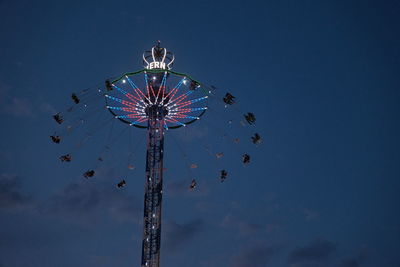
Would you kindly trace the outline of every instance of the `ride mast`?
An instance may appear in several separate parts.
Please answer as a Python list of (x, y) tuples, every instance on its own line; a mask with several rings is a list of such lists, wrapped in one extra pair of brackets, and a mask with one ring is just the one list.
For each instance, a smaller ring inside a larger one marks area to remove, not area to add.
[[(161, 47), (159, 41), (152, 49), (144, 52), (143, 57), (144, 69), (136, 72), (128, 73), (112, 81), (106, 80), (106, 107), (116, 119), (135, 127), (147, 129), (147, 145), (143, 224), (142, 254), (141, 267), (160, 267), (161, 230), (162, 204), (164, 138), (166, 130), (180, 128), (199, 120), (208, 108), (204, 103), (208, 97), (206, 91), (201, 87), (200, 83), (192, 79), (186, 74), (171, 71), (175, 56), (169, 51)], [(144, 73), (144, 84), (137, 86), (140, 75)], [(173, 86), (168, 85), (167, 80)]]
[[(167, 77), (163, 73), (153, 74), (148, 86), (151, 90), (147, 90), (148, 94), (146, 99), (149, 105), (145, 108), (145, 113), (148, 118), (147, 131), (146, 175), (145, 182), (144, 207), (143, 233), (142, 248), (142, 259), (141, 263), (142, 267), (160, 267), (161, 229), (162, 203), (163, 173), (163, 155), (164, 151), (165, 117), (169, 112), (163, 103), (165, 99), (159, 101), (160, 95), (165, 95), (166, 90), (165, 85)], [(143, 58), (146, 69), (166, 69), (165, 59), (167, 58), (167, 53), (166, 49), (160, 47), (160, 41), (156, 46), (143, 54)], [(170, 53), (168, 68), (172, 65), (174, 57)], [(149, 63), (147, 60), (151, 57), (153, 61)], [(152, 90), (153, 94), (149, 93)]]

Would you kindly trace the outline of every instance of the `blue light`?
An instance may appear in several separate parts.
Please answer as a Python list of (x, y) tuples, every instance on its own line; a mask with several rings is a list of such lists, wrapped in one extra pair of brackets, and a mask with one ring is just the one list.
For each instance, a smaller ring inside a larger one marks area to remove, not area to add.
[(118, 107), (108, 106), (109, 109), (120, 110), (124, 110), (120, 107)]
[(108, 98), (113, 100), (117, 102), (123, 103), (124, 100), (111, 96), (105, 96)]
[(138, 88), (128, 76), (126, 76), (127, 79), (129, 83), (133, 89), (138, 89)]
[(119, 91), (125, 95), (127, 94), (127, 92), (117, 86), (113, 84), (111, 85), (114, 87)]
[(205, 99), (208, 97), (206, 96), (203, 97), (191, 100), (191, 103), (195, 103)]

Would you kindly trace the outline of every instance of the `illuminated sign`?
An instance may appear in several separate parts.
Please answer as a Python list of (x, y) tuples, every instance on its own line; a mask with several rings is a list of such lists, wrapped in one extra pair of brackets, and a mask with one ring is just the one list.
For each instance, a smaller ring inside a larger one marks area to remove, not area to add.
[(146, 65), (146, 69), (166, 69), (166, 64), (163, 62), (153, 61), (155, 62), (150, 62), (150, 65), (149, 63), (147, 67)]
[[(159, 48), (162, 49), (162, 56), (157, 58), (157, 61), (155, 55), (154, 46), (151, 51), (151, 58), (150, 55), (146, 57), (144, 53), (143, 56), (143, 60), (146, 65), (144, 67), (147, 69), (171, 69), (171, 66), (174, 60), (174, 58), (172, 54), (172, 59), (170, 56), (167, 56), (167, 50), (164, 48)], [(150, 62), (146, 60), (150, 58), (154, 61)], [(172, 53), (168, 52), (169, 55), (171, 55), (171, 54)], [(167, 58), (167, 63), (165, 62), (166, 60)]]

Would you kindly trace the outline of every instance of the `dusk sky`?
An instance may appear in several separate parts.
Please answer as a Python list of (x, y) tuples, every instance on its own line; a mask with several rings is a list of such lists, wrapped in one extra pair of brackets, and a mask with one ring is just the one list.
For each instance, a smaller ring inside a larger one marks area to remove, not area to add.
[[(110, 116), (100, 95), (84, 100), (99, 107), (98, 119), (87, 118), (77, 131), (66, 134), (60, 144), (52, 143), (49, 136), (61, 130), (51, 116), (72, 106), (71, 93), (104, 85), (105, 79), (143, 68), (141, 56), (158, 41), (175, 55), (174, 71), (185, 73), (216, 90), (209, 102), (217, 108), (208, 110), (200, 121), (183, 129), (170, 130), (166, 133), (161, 266), (228, 267), (400, 267), (400, 261), (400, 119), (400, 1), (174, 1), (44, 1), (0, 0), (0, 115), (1, 121), (0, 166), (0, 267), (123, 267), (140, 266), (145, 168), (145, 130), (132, 127), (124, 131), (125, 125), (116, 120), (107, 124)], [(228, 91), (236, 96), (237, 104), (224, 110), (220, 97)], [(245, 112), (253, 112), (257, 119), (255, 127), (241, 124)], [(249, 137), (256, 132), (261, 134), (263, 141), (258, 147), (252, 144)], [(70, 152), (74, 158), (71, 163), (60, 162), (59, 156)], [(245, 166), (240, 162), (242, 153), (251, 154), (251, 163)], [(111, 148), (103, 163), (96, 161), (107, 145)], [(89, 169), (96, 169), (96, 176), (88, 180), (81, 174)], [(219, 182), (219, 171), (223, 168), (229, 172), (228, 180)], [(193, 192), (188, 189), (193, 177), (199, 185)], [(122, 178), (128, 184), (122, 189), (115, 186)], [(216, 159), (215, 152), (224, 152), (224, 158)], [(99, 122), (102, 128), (94, 133), (94, 124)], [(233, 138), (240, 138), (240, 144), (233, 143)], [(128, 170), (128, 164), (135, 165), (135, 170)], [(190, 170), (190, 164), (199, 166)]]

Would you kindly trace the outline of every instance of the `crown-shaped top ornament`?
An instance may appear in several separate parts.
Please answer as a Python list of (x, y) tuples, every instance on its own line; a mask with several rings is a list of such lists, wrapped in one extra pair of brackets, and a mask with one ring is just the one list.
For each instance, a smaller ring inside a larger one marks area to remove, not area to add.
[(145, 51), (143, 54), (143, 63), (145, 68), (148, 69), (165, 69), (170, 70), (172, 67), (174, 61), (174, 57), (173, 53), (166, 50), (166, 48), (162, 48), (160, 45), (161, 42), (159, 41), (158, 40), (156, 45), (152, 47), (151, 51)]

